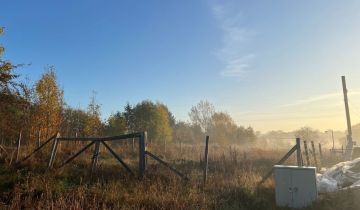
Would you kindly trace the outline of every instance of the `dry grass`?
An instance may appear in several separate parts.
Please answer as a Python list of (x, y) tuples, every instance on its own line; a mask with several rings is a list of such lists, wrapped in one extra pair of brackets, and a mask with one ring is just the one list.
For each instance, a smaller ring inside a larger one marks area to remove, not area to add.
[[(161, 147), (150, 147), (149, 150), (153, 151), (161, 156), (189, 177), (190, 181), (184, 181), (162, 166), (149, 159), (145, 178), (141, 180), (130, 176), (105, 150), (101, 151), (101, 158), (96, 176), (90, 179), (89, 174), (91, 151), (83, 155), (62, 169), (50, 171), (46, 171), (47, 154), (41, 154), (22, 164), (9, 166), (2, 161), (0, 169), (0, 200), (2, 208), (17, 209), (276, 209), (273, 180), (269, 180), (259, 188), (255, 187), (258, 181), (286, 151), (253, 149), (243, 150), (236, 147), (228, 147), (224, 148), (216, 146), (210, 147), (209, 168), (209, 177), (206, 187), (202, 186), (202, 169), (200, 161), (203, 146), (182, 145), (181, 154), (179, 145), (168, 145), (165, 153)], [(321, 195), (319, 200), (309, 209), (360, 209), (360, 193), (356, 191), (347, 191), (334, 194)], [(132, 152), (128, 145), (113, 145), (116, 151), (120, 153), (135, 171), (136, 169), (136, 150)], [(64, 145), (57, 157), (57, 165), (71, 154), (71, 150)], [(290, 159), (288, 163), (294, 163), (296, 159)]]

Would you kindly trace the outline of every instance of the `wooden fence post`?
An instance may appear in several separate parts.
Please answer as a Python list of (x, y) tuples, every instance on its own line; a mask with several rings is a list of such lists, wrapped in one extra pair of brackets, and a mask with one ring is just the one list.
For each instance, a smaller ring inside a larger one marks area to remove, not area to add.
[(4, 146), (4, 131), (1, 131), (1, 145)]
[(53, 141), (53, 144), (50, 157), (48, 164), (48, 167), (49, 169), (52, 168), (55, 158), (58, 145), (59, 141), (58, 143), (58, 138), (60, 137), (60, 133), (57, 133), (57, 134)]
[(302, 165), (301, 151), (300, 138), (296, 138), (297, 153), (297, 164), (298, 166), (302, 166), (303, 164)]
[(182, 141), (181, 140), (179, 141), (180, 147), (180, 159), (182, 159)]
[(96, 141), (95, 146), (95, 147), (92, 159), (91, 173), (91, 177), (92, 176), (96, 169), (96, 166), (98, 161), (99, 151), (100, 145), (100, 141)]
[(318, 144), (319, 148), (320, 162), (324, 161), (323, 160), (322, 150), (322, 146), (321, 143)]
[(41, 130), (39, 129), (38, 133), (37, 146), (38, 147), (40, 147), (41, 143)]
[(21, 142), (22, 134), (22, 130), (21, 132), (20, 130), (19, 135), (17, 143), (17, 147), (16, 158), (16, 163), (19, 159), (20, 153)]
[(304, 144), (304, 149), (306, 160), (307, 166), (310, 166), (310, 161), (308, 152), (307, 141), (304, 140), (303, 142)]
[(145, 158), (146, 151), (145, 150), (145, 143), (147, 139), (147, 132), (145, 131), (146, 132), (142, 132), (139, 138), (139, 176), (142, 177), (144, 176), (145, 168), (146, 167)]
[(318, 167), (318, 163), (316, 155), (316, 151), (315, 148), (314, 143), (315, 142), (311, 141), (312, 150), (313, 158), (314, 158), (315, 166)]
[(132, 152), (135, 152), (135, 140), (136, 139), (132, 138)]
[(204, 175), (203, 179), (204, 187), (205, 185), (207, 180), (208, 168), (208, 150), (209, 136), (206, 136), (205, 147), (205, 156), (204, 163), (205, 161), (204, 168), (204, 173), (203, 177)]

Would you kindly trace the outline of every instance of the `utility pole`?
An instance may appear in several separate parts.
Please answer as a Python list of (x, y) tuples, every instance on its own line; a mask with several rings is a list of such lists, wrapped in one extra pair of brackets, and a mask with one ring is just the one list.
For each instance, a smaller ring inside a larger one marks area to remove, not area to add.
[(350, 160), (352, 155), (353, 142), (352, 139), (352, 130), (351, 125), (350, 114), (349, 110), (347, 93), (348, 91), (346, 87), (346, 85), (345, 76), (342, 76), (342, 83), (344, 99), (346, 115), (347, 125), (348, 132), (347, 137), (347, 143), (346, 147), (345, 156), (344, 155), (345, 160)]

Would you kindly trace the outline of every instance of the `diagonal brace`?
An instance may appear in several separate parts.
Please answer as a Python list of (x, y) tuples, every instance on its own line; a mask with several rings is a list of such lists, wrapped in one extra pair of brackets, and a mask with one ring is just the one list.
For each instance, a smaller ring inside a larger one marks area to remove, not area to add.
[(148, 151), (146, 151), (146, 155), (148, 155), (165, 166), (167, 167), (175, 173), (182, 178), (186, 180), (188, 180), (188, 178), (183, 174), (173, 167), (171, 166), (167, 163), (155, 155), (151, 153)]
[(78, 152), (63, 163), (58, 167), (58, 169), (62, 167), (73, 160), (74, 159), (87, 149), (95, 143), (95, 141), (93, 141), (84, 147)]
[[(279, 165), (285, 162), (294, 152), (298, 150), (298, 145), (295, 145), (281, 160), (276, 163), (276, 165)], [(265, 182), (272, 174), (274, 170), (273, 167), (263, 178), (258, 184), (258, 186)]]
[(26, 160), (31, 157), (31, 156), (42, 148), (52, 140), (57, 137), (56, 136), (56, 135), (53, 136), (49, 138), (49, 139), (38, 147), (32, 152), (27, 156), (20, 161), (21, 162)]
[(126, 168), (126, 170), (132, 175), (134, 175), (133, 171), (129, 168), (123, 160), (110, 148), (108, 144), (103, 141), (100, 142), (110, 151), (110, 153)]

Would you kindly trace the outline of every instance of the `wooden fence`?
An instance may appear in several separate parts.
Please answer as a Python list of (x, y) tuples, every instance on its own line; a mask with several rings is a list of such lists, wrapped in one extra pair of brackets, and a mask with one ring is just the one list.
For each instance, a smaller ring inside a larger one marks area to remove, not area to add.
[(52, 147), (48, 162), (48, 169), (54, 168), (54, 164), (57, 152), (58, 147), (61, 142), (89, 142), (89, 143), (69, 158), (61, 163), (59, 166), (55, 167), (57, 169), (61, 168), (72, 161), (81, 154), (94, 145), (94, 150), (92, 158), (91, 169), (91, 176), (94, 172), (98, 161), (100, 146), (103, 145), (112, 155), (130, 174), (134, 176), (135, 174), (127, 164), (120, 156), (120, 155), (113, 150), (107, 142), (114, 141), (123, 141), (131, 139), (137, 139), (139, 143), (138, 170), (138, 177), (143, 177), (145, 172), (146, 166), (146, 155), (152, 158), (167, 167), (181, 177), (187, 180), (187, 177), (176, 169), (154, 154), (146, 150), (147, 132), (136, 132), (138, 133), (133, 133), (116, 136), (106, 137), (60, 137), (59, 133), (53, 136), (43, 143), (38, 146), (38, 147), (20, 161), (25, 161), (42, 149), (46, 145), (52, 142)]

